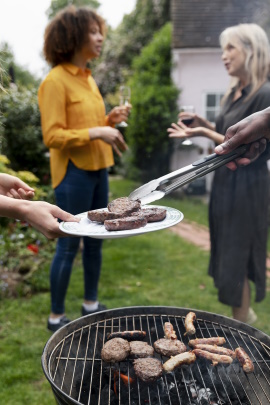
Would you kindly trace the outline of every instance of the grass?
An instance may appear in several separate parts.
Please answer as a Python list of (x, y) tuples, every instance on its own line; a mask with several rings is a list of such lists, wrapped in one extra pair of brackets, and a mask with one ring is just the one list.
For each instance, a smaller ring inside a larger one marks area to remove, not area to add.
[[(188, 243), (167, 229), (161, 231), (124, 239), (104, 240), (103, 265), (99, 290), (99, 300), (110, 308), (130, 306), (153, 305), (173, 306), (198, 309), (230, 316), (230, 308), (219, 303), (212, 279), (207, 274), (209, 253)], [(44, 375), (41, 366), (41, 356), (44, 346), (50, 335), (46, 328), (47, 318), (50, 305), (50, 297), (47, 291), (28, 298), (7, 299), (1, 302), (0, 321), (0, 403), (7, 405), (50, 405), (55, 403), (51, 388)], [(72, 319), (79, 317), (82, 300), (83, 282), (83, 273), (79, 255), (74, 265), (66, 302), (66, 313)], [(163, 199), (160, 203), (180, 209), (184, 213), (186, 218), (207, 226), (207, 206), (202, 204), (198, 199), (188, 198), (183, 200)], [(253, 305), (259, 319), (254, 326), (270, 335), (269, 316), (270, 296), (269, 291), (265, 300), (261, 303)], [(111, 181), (111, 198), (127, 195), (135, 188), (136, 184), (123, 180)], [(40, 271), (43, 289), (45, 279), (48, 286), (49, 264)]]

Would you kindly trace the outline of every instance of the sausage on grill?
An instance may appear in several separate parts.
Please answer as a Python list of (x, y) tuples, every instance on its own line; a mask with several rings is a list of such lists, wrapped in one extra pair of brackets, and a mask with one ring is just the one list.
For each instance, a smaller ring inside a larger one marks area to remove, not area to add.
[(254, 367), (253, 363), (251, 359), (248, 355), (243, 348), (239, 347), (235, 349), (235, 353), (237, 358), (239, 362), (242, 366), (245, 373), (250, 373), (254, 371)]
[(107, 335), (107, 340), (109, 340), (115, 338), (120, 338), (125, 339), (129, 341), (142, 340), (145, 338), (146, 334), (146, 332), (141, 330), (134, 330), (130, 331), (124, 331), (112, 332), (111, 334)]
[(190, 312), (186, 315), (185, 320), (185, 327), (186, 331), (185, 335), (194, 335), (196, 332), (195, 325), (194, 327), (194, 322), (196, 319), (196, 314), (194, 312)]
[(197, 344), (208, 344), (213, 345), (222, 346), (226, 341), (224, 337), (212, 337), (208, 338), (200, 338), (194, 339), (189, 341), (189, 346), (193, 347)]
[(231, 357), (227, 355), (222, 355), (209, 352), (205, 350), (195, 349), (194, 348), (193, 352), (196, 356), (197, 357), (201, 357), (211, 361), (214, 366), (218, 364), (218, 363), (231, 364), (233, 361), (232, 357)]
[(165, 322), (164, 325), (164, 330), (165, 336), (167, 339), (176, 340), (177, 338), (177, 337), (172, 324), (169, 322)]
[(195, 354), (191, 351), (187, 352), (185, 352), (172, 357), (163, 364), (163, 370), (166, 372), (170, 372), (174, 371), (174, 369), (180, 366), (187, 364), (187, 365), (191, 364), (195, 362), (196, 358)]
[(225, 355), (232, 357), (234, 359), (236, 356), (234, 351), (226, 348), (213, 345), (202, 344), (198, 344), (194, 346), (194, 349), (199, 349), (207, 351), (213, 353)]

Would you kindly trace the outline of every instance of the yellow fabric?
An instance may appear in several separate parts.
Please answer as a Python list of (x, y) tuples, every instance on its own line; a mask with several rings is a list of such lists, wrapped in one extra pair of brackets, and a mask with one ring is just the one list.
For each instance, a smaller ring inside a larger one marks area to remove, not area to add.
[(91, 75), (91, 71), (87, 69), (85, 71), (71, 64), (61, 64), (52, 69), (42, 83), (39, 89), (38, 96), (39, 106), (41, 114), (41, 123), (44, 143), (50, 149), (50, 163), (53, 188), (57, 187), (61, 182), (65, 176), (69, 159), (79, 168), (85, 170), (97, 170), (109, 167), (114, 164), (113, 154), (111, 146), (101, 140), (90, 140), (88, 132), (89, 128), (108, 125), (108, 118), (105, 114), (105, 106), (102, 97), (96, 84)]

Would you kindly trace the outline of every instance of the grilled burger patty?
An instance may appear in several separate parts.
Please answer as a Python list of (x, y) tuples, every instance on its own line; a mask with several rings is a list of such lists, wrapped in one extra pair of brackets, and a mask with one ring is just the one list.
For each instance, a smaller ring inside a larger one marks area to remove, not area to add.
[[(156, 222), (164, 220), (166, 216), (166, 209), (160, 208), (148, 208), (144, 209), (141, 209), (138, 211), (130, 213), (130, 217), (140, 217), (142, 216), (146, 218), (147, 222)], [(92, 210), (87, 213), (88, 218), (92, 221), (103, 223), (107, 220), (110, 220), (124, 218), (128, 217), (125, 214), (121, 213), (110, 212), (106, 210)]]
[(145, 382), (153, 382), (159, 378), (162, 374), (163, 369), (161, 363), (158, 359), (154, 358), (140, 358), (135, 360), (134, 360), (133, 364), (135, 373), (138, 378)]
[(149, 222), (155, 222), (164, 220), (166, 216), (166, 209), (161, 208), (157, 207), (141, 209), (141, 205), (140, 200), (133, 201), (126, 197), (122, 197), (111, 201), (108, 205), (108, 210), (94, 210), (88, 211), (87, 215), (89, 220), (97, 222), (104, 223), (105, 229), (109, 231), (130, 230), (139, 228), (145, 226)]
[(115, 338), (106, 342), (103, 347), (101, 351), (101, 357), (104, 361), (113, 363), (125, 360), (128, 356), (130, 352), (130, 345), (128, 341), (124, 339), (120, 338)]
[(141, 209), (141, 204), (140, 200), (134, 200), (136, 201), (131, 200), (127, 197), (121, 197), (111, 201), (108, 205), (108, 211), (114, 213), (119, 214), (122, 216), (128, 216), (132, 213)]
[(148, 208), (142, 209), (138, 211), (131, 214), (133, 216), (141, 215), (146, 217), (148, 223), (149, 222), (156, 222), (164, 220), (166, 216), (166, 209), (160, 208), (156, 207), (158, 208)]
[(156, 352), (164, 356), (170, 357), (184, 352), (187, 351), (186, 345), (180, 341), (178, 340), (173, 340), (165, 338), (163, 338), (156, 341), (155, 341), (153, 345)]
[(117, 218), (119, 219), (110, 220), (106, 220), (104, 221), (104, 225), (106, 230), (111, 231), (127, 230), (136, 229), (145, 226), (147, 223), (147, 219), (143, 216), (129, 216), (131, 217)]
[(154, 351), (153, 347), (148, 344), (147, 342), (139, 341), (131, 341), (130, 344), (130, 355), (134, 357), (143, 358), (149, 357), (153, 356), (154, 352)]
[(121, 218), (120, 214), (118, 214), (103, 210), (91, 210), (90, 212), (89, 210), (87, 215), (89, 220), (90, 219), (92, 221), (104, 223), (105, 220), (110, 220), (114, 219)]

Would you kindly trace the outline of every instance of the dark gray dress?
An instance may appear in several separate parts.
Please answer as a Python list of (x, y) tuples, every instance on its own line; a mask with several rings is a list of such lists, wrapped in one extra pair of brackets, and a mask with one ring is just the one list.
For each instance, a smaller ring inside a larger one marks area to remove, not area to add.
[[(243, 284), (246, 274), (256, 285), (256, 301), (261, 301), (265, 298), (266, 278), (267, 218), (269, 179), (266, 160), (270, 157), (268, 149), (258, 160), (246, 167), (239, 168), (234, 172), (223, 166), (215, 172), (209, 207), (209, 218), (211, 245), (211, 254), (209, 268), (209, 273), (214, 279), (215, 285), (218, 289), (220, 302), (232, 306), (241, 306)], [(218, 133), (224, 134), (229, 127), (251, 114), (270, 106), (270, 83), (266, 82), (248, 101), (244, 102), (250, 91), (250, 86), (243, 89), (241, 98), (233, 102), (234, 93), (229, 96), (216, 122), (216, 129)]]

